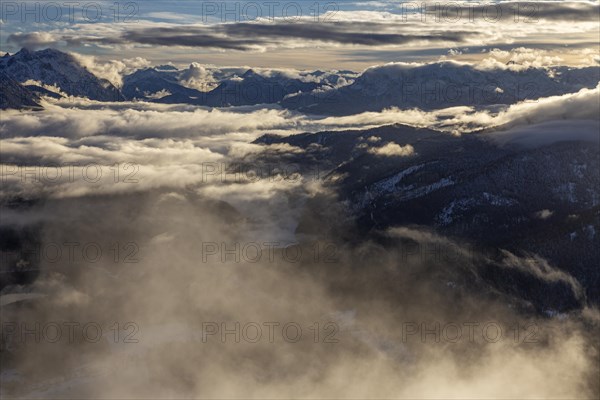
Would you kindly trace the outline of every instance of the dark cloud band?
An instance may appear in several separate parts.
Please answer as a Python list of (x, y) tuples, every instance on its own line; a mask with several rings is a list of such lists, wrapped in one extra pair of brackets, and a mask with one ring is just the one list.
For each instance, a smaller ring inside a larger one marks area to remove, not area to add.
[(367, 45), (374, 46), (397, 45), (415, 42), (463, 42), (467, 36), (478, 35), (474, 33), (433, 31), (421, 34), (407, 33), (398, 33), (402, 27), (389, 24), (339, 22), (326, 24), (310, 23), (239, 23), (202, 26), (155, 27), (129, 30), (116, 37), (52, 36), (35, 33), (16, 33), (9, 36), (8, 41), (24, 47), (48, 46), (61, 41), (74, 45), (80, 45), (86, 43), (111, 45), (120, 44), (134, 44), (212, 48), (244, 51), (270, 45), (285, 45), (286, 40), (296, 40), (313, 41), (349, 45)]

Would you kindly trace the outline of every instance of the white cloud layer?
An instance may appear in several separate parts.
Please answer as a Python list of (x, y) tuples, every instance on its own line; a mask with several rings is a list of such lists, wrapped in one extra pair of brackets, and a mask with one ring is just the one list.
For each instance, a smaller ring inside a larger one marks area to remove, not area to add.
[(369, 153), (380, 156), (389, 157), (402, 157), (409, 156), (414, 154), (414, 149), (412, 145), (408, 144), (404, 146), (401, 146), (395, 143), (388, 143), (381, 147), (370, 148)]

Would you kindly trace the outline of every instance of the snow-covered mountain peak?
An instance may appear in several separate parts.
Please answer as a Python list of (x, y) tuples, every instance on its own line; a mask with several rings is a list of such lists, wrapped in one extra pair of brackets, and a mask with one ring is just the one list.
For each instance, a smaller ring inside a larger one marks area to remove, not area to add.
[(0, 58), (0, 70), (12, 78), (21, 83), (31, 80), (40, 82), (44, 84), (60, 88), (63, 92), (73, 96), (86, 97), (93, 100), (106, 101), (120, 101), (124, 99), (119, 90), (109, 81), (97, 77), (80, 64), (73, 55), (53, 49), (47, 49), (34, 52), (24, 48), (12, 56)]

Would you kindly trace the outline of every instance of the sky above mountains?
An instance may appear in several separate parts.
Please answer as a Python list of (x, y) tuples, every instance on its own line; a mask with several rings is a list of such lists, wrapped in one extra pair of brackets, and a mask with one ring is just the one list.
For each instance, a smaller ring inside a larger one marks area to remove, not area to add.
[(413, 62), (429, 62), (444, 59), (483, 64), (512, 63), (537, 66), (554, 65), (597, 65), (600, 60), (598, 42), (598, 2), (496, 2), (492, 3), (367, 1), (355, 2), (316, 2), (312, 0), (293, 1), (230, 1), (60, 2), (3, 2), (0, 11), (2, 32), (0, 50), (13, 53), (24, 47), (34, 50), (50, 47), (94, 57), (95, 62), (119, 61), (128, 64), (155, 64), (171, 62), (181, 66), (194, 62), (219, 65), (314, 69), (325, 68), (361, 70), (371, 65), (394, 61)]

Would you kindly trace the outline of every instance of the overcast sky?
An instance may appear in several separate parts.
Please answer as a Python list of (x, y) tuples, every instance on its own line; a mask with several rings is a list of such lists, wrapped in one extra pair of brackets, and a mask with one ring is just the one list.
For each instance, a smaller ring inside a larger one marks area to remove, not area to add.
[(0, 50), (13, 53), (24, 47), (35, 49), (51, 47), (97, 57), (99, 61), (141, 57), (154, 64), (171, 62), (182, 66), (194, 62), (220, 65), (270, 67), (288, 67), (309, 69), (328, 68), (361, 70), (371, 65), (394, 61), (414, 62), (435, 61), (441, 57), (463, 61), (478, 61), (489, 56), (490, 51), (524, 48), (544, 63), (576, 65), (595, 65), (599, 59), (598, 2), (501, 2), (486, 6), (463, 2), (427, 3), (427, 14), (422, 14), (421, 4), (386, 0), (353, 2), (321, 2), (301, 0), (292, 2), (256, 1), (227, 2), (187, 1), (151, 1), (114, 3), (110, 1), (72, 3), (68, 2), (3, 2), (1, 9), (2, 27)]

